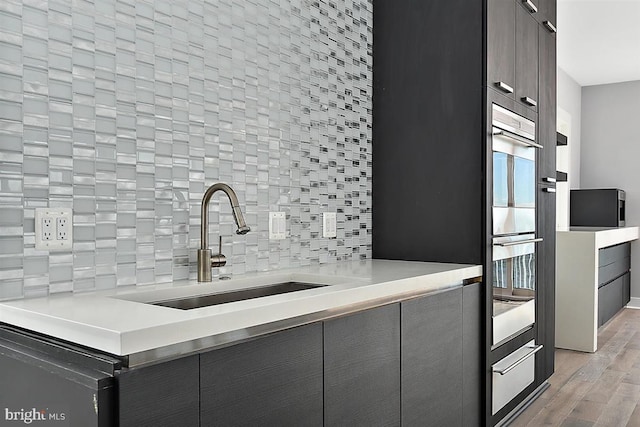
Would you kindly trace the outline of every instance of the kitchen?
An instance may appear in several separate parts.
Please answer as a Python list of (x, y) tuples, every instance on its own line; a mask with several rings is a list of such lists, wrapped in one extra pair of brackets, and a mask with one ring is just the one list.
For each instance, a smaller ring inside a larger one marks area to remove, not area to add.
[[(465, 390), (458, 421), (470, 425), (485, 417), (493, 426), (519, 404), (513, 401), (499, 415), (491, 414), (490, 364), (483, 354), (496, 343), (480, 341), (491, 337), (490, 299), (477, 280), (490, 263), (487, 230), (491, 228), (481, 136), (485, 124), (482, 4), (463, 9), (453, 3), (441, 9), (415, 5), (394, 16), (396, 4), (380, 2), (374, 5), (366, 1), (305, 3), (219, 2), (57, 2), (38, 4), (8, 1), (1, 6), (2, 134), (0, 184), (0, 299), (5, 300), (0, 320), (81, 346), (70, 352), (84, 359), (84, 349), (101, 363), (80, 368), (113, 372), (97, 381), (108, 391), (109, 378), (118, 377), (120, 415), (112, 411), (107, 423), (142, 425), (146, 422), (205, 419), (233, 406), (228, 402), (211, 400), (211, 412), (198, 414), (193, 386), (220, 366), (212, 361), (240, 345), (268, 354), (274, 347), (255, 337), (265, 336), (284, 348), (278, 331), (307, 331), (291, 343), (318, 370), (307, 403), (315, 419), (364, 421), (361, 408), (378, 407), (394, 424), (412, 408), (397, 390), (412, 377), (410, 368), (449, 355), (456, 363), (435, 364), (427, 373), (453, 379), (446, 391), (454, 396)], [(184, 311), (145, 303), (280, 282), (298, 281), (328, 286), (248, 301)], [(202, 198), (208, 186), (221, 181), (232, 186), (250, 232), (236, 235), (235, 212), (224, 193), (210, 199), (208, 248), (226, 256), (226, 264), (213, 269), (213, 285), (197, 284), (197, 249), (202, 246)], [(36, 250), (36, 209), (72, 208), (72, 250)], [(386, 379), (371, 393), (358, 389), (363, 401), (347, 405), (338, 397), (355, 391), (339, 381), (346, 367), (328, 362), (346, 360), (348, 366), (361, 366), (368, 353), (377, 354)], [(136, 397), (151, 391), (136, 383), (136, 365), (162, 382), (183, 384), (187, 391), (156, 402), (162, 418), (153, 418), (149, 401)], [(542, 2), (537, 13), (512, 0), (508, 6), (544, 44), (555, 40), (549, 26), (553, 2)], [(424, 333), (428, 338), (422, 362), (402, 362), (396, 349)], [(383, 98), (390, 81), (405, 81), (406, 103)], [(550, 104), (520, 105), (508, 100), (517, 112), (533, 118)], [(9, 340), (22, 349), (35, 345), (22, 329)], [(343, 343), (350, 327), (365, 337), (354, 349)], [(389, 325), (388, 334), (363, 333), (383, 320)], [(416, 312), (416, 324), (399, 323), (399, 314)], [(380, 262), (382, 258), (436, 262), (423, 264)], [(36, 339), (49, 357), (58, 344)], [(438, 340), (441, 325), (460, 325)], [(178, 367), (169, 377), (160, 360)], [(469, 20), (464, 34), (459, 34), (459, 19)], [(420, 319), (420, 301), (432, 308)], [(197, 391), (200, 395), (216, 395), (215, 388)], [(544, 129), (555, 137), (554, 119)], [(455, 411), (444, 405), (443, 421)], [(553, 344), (539, 353), (553, 356)], [(527, 340), (537, 332), (527, 324)], [(234, 385), (244, 391), (256, 383)], [(73, 329), (78, 322), (85, 322), (85, 330)], [(337, 346), (323, 347), (333, 336)], [(410, 145), (421, 139), (430, 144)]]

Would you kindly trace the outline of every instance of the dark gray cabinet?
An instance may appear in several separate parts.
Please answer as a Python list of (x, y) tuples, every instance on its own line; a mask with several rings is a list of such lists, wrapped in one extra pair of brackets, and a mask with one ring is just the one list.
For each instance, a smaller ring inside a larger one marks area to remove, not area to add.
[(463, 304), (462, 287), (437, 294), (401, 303), (401, 319), (402, 341), (401, 354), (402, 390), (402, 420), (404, 425), (411, 426), (424, 425), (427, 419), (430, 426), (461, 426), (463, 418), (462, 409), (463, 371), (463, 329), (462, 310)]
[(201, 354), (200, 359), (200, 426), (323, 426), (323, 334), (321, 322), (309, 325), (283, 331), (247, 342)]
[(484, 359), (484, 337), (483, 332), (485, 326), (483, 312), (480, 308), (484, 297), (482, 283), (468, 284), (462, 288), (462, 388), (462, 426), (467, 427), (477, 427), (484, 415), (483, 385)]
[(539, 103), (538, 92), (538, 23), (524, 7), (516, 7), (516, 55), (515, 59), (516, 81), (516, 101), (537, 112)]
[(487, 59), (486, 63), (487, 71), (487, 87), (492, 88), (534, 111), (538, 111), (538, 24), (528, 9), (520, 6), (512, 0), (487, 0)]
[(512, 99), (515, 97), (516, 78), (515, 60), (516, 56), (516, 3), (512, 0), (487, 0), (487, 86), (495, 89)]
[(537, 12), (533, 15), (539, 23), (544, 25), (548, 32), (555, 33), (557, 11), (556, 0), (534, 0), (534, 3), (537, 7)]
[(539, 182), (548, 183), (556, 178), (556, 148), (557, 144), (556, 117), (557, 113), (556, 100), (557, 87), (556, 76), (556, 37), (541, 26), (538, 31), (539, 47), (539, 110), (538, 133), (538, 141), (543, 147), (538, 158)]
[(537, 287), (536, 310), (537, 332), (536, 342), (543, 345), (543, 348), (536, 358), (536, 383), (541, 384), (554, 373), (555, 359), (555, 275), (556, 241), (556, 214), (555, 210), (556, 200), (555, 186), (551, 184), (537, 186), (537, 203), (542, 214), (537, 217), (538, 237), (544, 238), (542, 242), (538, 243), (537, 266)]
[(598, 326), (601, 326), (609, 320), (630, 301), (630, 242), (599, 249), (598, 264)]
[(324, 422), (326, 426), (353, 426), (362, 425), (395, 426), (400, 425), (400, 304), (393, 304), (324, 322)]
[(119, 427), (163, 426), (200, 426), (199, 401), (199, 357), (195, 355), (158, 364), (129, 370), (124, 370), (116, 376), (118, 391)]
[(9, 396), (2, 396), (1, 403), (18, 408), (44, 406), (66, 412), (70, 426), (86, 427), (135, 426), (361, 426), (475, 426), (483, 418), (482, 379), (484, 362), (483, 351), (482, 284), (474, 283), (274, 333), (236, 344), (174, 359), (128, 368), (122, 366), (127, 360), (74, 348), (68, 344), (29, 335), (26, 331), (9, 332), (0, 324), (0, 389), (15, 391)]
[(113, 378), (116, 362), (103, 359), (95, 359), (35, 337), (18, 332), (0, 325), (0, 407), (2, 411), (0, 425), (26, 425), (25, 421), (19, 419), (21, 410), (27, 411), (33, 420), (30, 425), (63, 425), (73, 427), (110, 427), (118, 424), (116, 409), (117, 389)]

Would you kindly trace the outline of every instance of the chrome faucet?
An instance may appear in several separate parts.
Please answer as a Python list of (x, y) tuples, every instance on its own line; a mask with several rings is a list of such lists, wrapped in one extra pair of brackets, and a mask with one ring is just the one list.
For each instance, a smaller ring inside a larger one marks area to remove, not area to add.
[(201, 207), (201, 248), (197, 251), (198, 273), (198, 282), (212, 282), (212, 274), (211, 269), (214, 267), (220, 267), (226, 265), (226, 257), (221, 253), (222, 245), (222, 238), (220, 235), (219, 244), (219, 249), (217, 254), (213, 255), (208, 243), (208, 210), (210, 200), (214, 193), (221, 189), (228, 197), (232, 208), (233, 215), (237, 228), (236, 233), (242, 235), (247, 233), (251, 230), (246, 224), (239, 206), (238, 199), (233, 189), (224, 183), (216, 183), (208, 188), (204, 194)]

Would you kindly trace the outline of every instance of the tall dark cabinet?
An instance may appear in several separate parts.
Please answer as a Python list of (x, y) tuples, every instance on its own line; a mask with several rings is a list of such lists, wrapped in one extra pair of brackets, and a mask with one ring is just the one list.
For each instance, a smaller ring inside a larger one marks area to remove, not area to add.
[[(487, 425), (499, 424), (517, 412), (519, 406), (543, 386), (554, 369), (555, 226), (555, 175), (556, 79), (555, 0), (488, 0), (477, 2), (454, 0), (421, 1), (415, 0), (376, 0), (374, 4), (373, 195), (373, 258), (483, 264), (484, 282), (480, 307), (482, 321), (478, 328), (482, 344), (478, 376), (483, 382), (483, 403), (475, 415)], [(493, 102), (536, 123), (536, 143), (541, 145), (536, 161), (536, 235), (544, 240), (536, 245), (536, 321), (533, 327), (508, 342), (493, 346), (491, 339), (492, 284), (491, 231), (492, 217), (491, 172), (491, 106)], [(492, 364), (531, 341), (544, 346), (535, 356), (535, 380), (515, 398), (496, 413), (492, 414)]]

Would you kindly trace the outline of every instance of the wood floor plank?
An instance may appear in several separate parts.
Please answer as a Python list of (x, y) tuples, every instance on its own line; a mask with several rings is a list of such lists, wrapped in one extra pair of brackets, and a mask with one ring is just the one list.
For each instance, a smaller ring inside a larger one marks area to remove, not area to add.
[(549, 380), (550, 387), (510, 425), (517, 427), (561, 426), (572, 427), (596, 426), (601, 427), (640, 427), (640, 310), (624, 309), (598, 331), (599, 350), (595, 353), (586, 353), (557, 349), (555, 355), (555, 364), (556, 370)]
[(640, 399), (640, 385), (621, 383), (605, 408), (602, 414), (594, 426), (602, 427), (621, 426), (626, 426)]
[(603, 411), (606, 406), (606, 403), (603, 403), (585, 400), (580, 400), (576, 405), (573, 410), (569, 415), (570, 418), (573, 418), (591, 422), (591, 423), (595, 423), (600, 417)]

